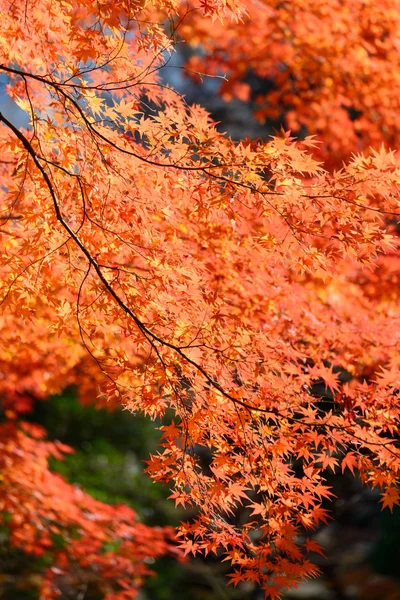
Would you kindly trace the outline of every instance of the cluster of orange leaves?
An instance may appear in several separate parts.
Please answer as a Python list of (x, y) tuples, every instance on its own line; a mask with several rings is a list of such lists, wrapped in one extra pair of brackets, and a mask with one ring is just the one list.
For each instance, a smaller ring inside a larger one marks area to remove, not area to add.
[[(158, 78), (177, 29), (208, 46), (206, 30), (217, 17), (240, 16), (241, 8), (228, 2), (201, 3), (209, 18), (197, 10), (182, 17), (180, 3), (166, 2), (147, 4), (130, 0), (52, 3), (1, 0), (0, 71), (10, 79), (6, 90), (30, 119), (27, 128), (0, 113), (1, 193), (1, 301), (0, 387), (5, 417), (13, 423), (2, 426), (6, 474), (0, 485), (4, 510), (11, 516), (12, 541), (30, 551), (51, 543), (52, 526), (66, 535), (67, 548), (55, 558), (56, 569), (64, 569), (68, 560), (84, 561), (89, 547), (98, 568), (134, 587), (143, 574), (143, 557), (168, 549), (160, 532), (159, 549), (148, 548), (150, 530), (135, 523), (133, 513), (99, 504), (48, 471), (47, 456), (59, 451), (57, 447), (17, 428), (16, 417), (30, 408), (31, 398), (44, 398), (74, 384), (84, 399), (96, 397), (162, 419), (169, 408), (176, 418), (164, 425), (161, 451), (150, 458), (147, 470), (154, 479), (170, 483), (175, 503), (197, 507), (197, 518), (181, 525), (178, 535), (185, 553), (222, 553), (234, 564), (233, 583), (255, 581), (270, 598), (318, 571), (307, 556), (320, 547), (303, 533), (327, 521), (326, 501), (333, 497), (325, 482), (326, 469), (347, 468), (369, 485), (382, 489), (384, 507), (398, 503), (399, 347), (399, 249), (396, 225), (399, 213), (400, 162), (395, 153), (383, 149), (354, 156), (341, 170), (331, 173), (312, 157), (317, 145), (312, 135), (298, 143), (286, 133), (267, 142), (234, 142), (218, 132), (203, 108), (189, 105), (173, 90)], [(311, 61), (304, 49), (308, 19), (289, 20), (289, 3), (280, 3), (282, 32), (291, 23), (285, 47), (299, 48), (299, 67), (307, 69)], [(214, 24), (225, 55), (234, 56), (244, 45), (232, 43), (235, 26)], [(101, 548), (109, 532), (123, 541), (111, 562)], [(307, 95), (296, 118), (311, 130), (314, 118)], [(323, 410), (313, 389), (322, 382), (333, 408)], [(338, 6), (338, 38), (347, 21), (350, 2)], [(48, 504), (56, 485), (63, 491), (49, 521)], [(326, 67), (331, 78), (344, 67), (333, 62)], [(361, 135), (375, 139), (373, 123)], [(327, 137), (331, 151), (341, 136)], [(271, 13), (267, 1), (253, 6)], [(319, 51), (311, 35), (309, 53)], [(318, 86), (307, 86), (318, 102)], [(140, 530), (142, 546), (131, 542)], [(121, 589), (108, 597), (124, 599)], [(78, 527), (79, 541), (68, 534)], [(355, 101), (355, 89), (346, 92)]]
[[(331, 165), (336, 165), (356, 151), (369, 146), (377, 146), (385, 139), (390, 145), (398, 142), (400, 130), (398, 115), (400, 104), (400, 56), (398, 42), (400, 31), (400, 4), (398, 0), (381, 0), (374, 2), (363, 0), (242, 0), (243, 16), (239, 23), (214, 23), (211, 32), (207, 19), (200, 19), (196, 11), (189, 13), (180, 30), (181, 38), (201, 47), (201, 53), (193, 56), (188, 64), (194, 77), (198, 72), (227, 77), (222, 83), (221, 92), (226, 99), (237, 98), (246, 102), (251, 96), (255, 103), (255, 116), (261, 121), (285, 121), (286, 127), (297, 133), (305, 129), (311, 134), (315, 134), (324, 142), (319, 154)], [(250, 82), (257, 77), (257, 87), (251, 89)], [(183, 4), (182, 15), (188, 9)]]
[(48, 467), (48, 457), (59, 459), (66, 453), (72, 452), (70, 448), (58, 442), (53, 443), (43, 440), (45, 433), (39, 426), (23, 423), (17, 429), (11, 421), (0, 426), (0, 447), (1, 485), (6, 491), (1, 500), (2, 521), (10, 530), (11, 544), (37, 557), (52, 552), (52, 562), (43, 579), (40, 592), (42, 598), (56, 598), (67, 583), (70, 574), (76, 588), (90, 581), (90, 574), (103, 582), (101, 586), (106, 600), (128, 600), (135, 596), (146, 576), (153, 574), (147, 563), (169, 551), (173, 553), (172, 529), (151, 528), (137, 521), (134, 511), (125, 505), (111, 506), (97, 501), (77, 487), (69, 484), (59, 475), (50, 471)]

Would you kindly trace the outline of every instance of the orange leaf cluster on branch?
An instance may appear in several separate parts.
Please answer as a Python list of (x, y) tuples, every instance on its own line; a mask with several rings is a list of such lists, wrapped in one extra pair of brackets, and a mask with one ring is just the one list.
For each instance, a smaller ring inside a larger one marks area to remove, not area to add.
[[(398, 44), (400, 32), (400, 4), (398, 0), (381, 0), (374, 2), (359, 0), (243, 0), (242, 5), (245, 16), (238, 22), (213, 24), (198, 11), (192, 10), (185, 19), (179, 32), (182, 38), (202, 49), (187, 62), (188, 73), (198, 78), (196, 73), (227, 76), (220, 89), (221, 95), (227, 100), (234, 98), (246, 101), (252, 94), (255, 104), (255, 116), (261, 121), (285, 121), (286, 127), (295, 132), (306, 131), (310, 134), (317, 134), (324, 142), (320, 153), (329, 164), (337, 166), (353, 152), (372, 146), (376, 148), (383, 142), (398, 146), (400, 133), (398, 116), (400, 81), (399, 77), (400, 55)], [(182, 4), (182, 15), (187, 13), (187, 6)], [(197, 3), (191, 2), (191, 8), (195, 8)]]
[[(311, 136), (298, 145), (287, 133), (266, 143), (235, 143), (218, 133), (206, 112), (198, 106), (189, 107), (177, 93), (161, 83), (157, 73), (173, 40), (154, 17), (167, 11), (174, 29), (179, 7), (162, 1), (152, 7), (129, 0), (54, 4), (48, 0), (9, 3), (1, 1), (0, 70), (9, 77), (8, 91), (30, 118), (25, 129), (0, 112), (1, 190), (1, 304), (0, 389), (8, 419), (27, 409), (30, 397), (43, 397), (75, 384), (85, 398), (91, 394), (160, 419), (171, 408), (176, 419), (163, 427), (163, 444), (146, 469), (154, 479), (172, 483), (175, 503), (197, 507), (197, 518), (179, 528), (185, 553), (223, 552), (235, 567), (232, 582), (256, 581), (271, 598), (317, 570), (306, 557), (314, 545), (300, 534), (328, 519), (322, 501), (331, 498), (324, 473), (340, 464), (383, 492), (383, 504), (392, 507), (398, 500), (396, 489), (400, 464), (398, 433), (399, 309), (397, 218), (399, 214), (400, 162), (393, 152), (372, 151), (368, 157), (356, 156), (341, 170), (330, 175), (311, 155), (316, 143)], [(44, 461), (54, 447), (5, 425), (3, 434), (12, 467), (3, 491), (5, 507), (22, 492), (23, 482), (13, 476), (17, 437)], [(67, 515), (56, 514), (55, 519), (86, 532), (80, 513), (72, 512), (77, 495), (90, 505), (90, 498), (62, 483)], [(226, 3), (203, 5), (214, 16), (237, 8)], [(13, 539), (20, 544), (24, 520), (13, 520)], [(239, 525), (234, 517), (242, 505), (252, 510), (247, 520)], [(322, 385), (330, 408), (322, 408), (315, 386)], [(141, 568), (129, 566), (130, 552), (125, 571), (134, 581)], [(69, 551), (78, 561), (79, 543), (71, 542)], [(112, 528), (103, 505), (101, 527)], [(93, 537), (95, 555), (101, 543), (99, 531)], [(27, 477), (26, 485), (43, 487), (39, 480)], [(34, 500), (37, 512), (43, 511), (39, 496)], [(42, 537), (38, 525), (29, 535)], [(201, 458), (205, 453), (210, 461), (206, 469)], [(34, 463), (26, 456), (25, 470)]]

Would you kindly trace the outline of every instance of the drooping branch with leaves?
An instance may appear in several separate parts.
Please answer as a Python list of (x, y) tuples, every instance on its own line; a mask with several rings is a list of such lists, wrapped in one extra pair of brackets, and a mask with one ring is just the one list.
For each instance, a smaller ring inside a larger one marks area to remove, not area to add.
[[(232, 582), (256, 581), (271, 598), (317, 570), (307, 556), (320, 547), (303, 533), (329, 518), (325, 505), (332, 495), (324, 480), (327, 469), (349, 469), (369, 485), (382, 489), (383, 507), (398, 503), (399, 345), (398, 236), (400, 165), (395, 153), (383, 149), (354, 157), (339, 171), (329, 172), (314, 158), (319, 147), (312, 135), (297, 143), (287, 132), (270, 140), (236, 143), (217, 131), (208, 114), (200, 106), (191, 106), (159, 77), (179, 32), (204, 20), (238, 18), (247, 11), (233, 3), (206, 5), (207, 19), (199, 6), (185, 8), (173, 3), (147, 4), (129, 0), (70, 3), (34, 2), (1, 2), (0, 70), (7, 79), (7, 92), (26, 114), (26, 126), (0, 113), (1, 183), (1, 307), (0, 384), (5, 420), (1, 430), (7, 475), (0, 483), (4, 521), (12, 528), (14, 543), (30, 552), (33, 542), (51, 547), (45, 506), (55, 484), (44, 462), (40, 482), (25, 476), (40, 454), (42, 463), (56, 449), (18, 419), (33, 398), (44, 398), (74, 384), (84, 399), (113, 402), (161, 420), (168, 409), (176, 416), (163, 426), (161, 450), (150, 458), (147, 471), (156, 480), (171, 484), (175, 503), (197, 508), (197, 518), (181, 525), (178, 535), (183, 552), (224, 554), (233, 564)], [(75, 526), (80, 533), (46, 581), (43, 598), (57, 594), (57, 577), (70, 561), (85, 561), (78, 542), (87, 539), (88, 496), (78, 499), (64, 481), (65, 512), (54, 513), (60, 532)], [(137, 581), (127, 591), (110, 589), (107, 599), (131, 597)], [(107, 505), (94, 507), (105, 514), (103, 527), (113, 530)], [(103, 539), (98, 531), (92, 552), (101, 554)], [(121, 551), (126, 560), (135, 558), (135, 544)], [(21, 477), (14, 471), (14, 461), (25, 461)], [(161, 534), (159, 553), (172, 550)], [(314, 389), (318, 383), (324, 385), (324, 404)], [(81, 503), (80, 514), (70, 512), (75, 502)], [(135, 533), (126, 529), (123, 535), (131, 541)], [(239, 506), (246, 518), (236, 519)], [(207, 469), (200, 457), (209, 456)]]

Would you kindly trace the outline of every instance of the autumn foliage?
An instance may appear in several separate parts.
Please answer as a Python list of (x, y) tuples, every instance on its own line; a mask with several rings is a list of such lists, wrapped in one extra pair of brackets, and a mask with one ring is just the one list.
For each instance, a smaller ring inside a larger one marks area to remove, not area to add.
[[(399, 448), (399, 257), (398, 234), (400, 163), (396, 153), (379, 146), (385, 140), (398, 141), (396, 68), (399, 12), (397, 1), (324, 3), (214, 2), (189, 7), (171, 1), (147, 3), (129, 0), (65, 2), (1, 0), (0, 71), (8, 77), (7, 92), (30, 119), (26, 128), (0, 113), (1, 185), (1, 303), (0, 388), (4, 414), (0, 438), (3, 476), (0, 482), (3, 522), (10, 528), (12, 543), (28, 552), (53, 551), (54, 561), (42, 590), (43, 599), (54, 597), (71, 564), (96, 566), (105, 577), (107, 600), (131, 598), (147, 573), (146, 558), (173, 551), (169, 531), (153, 530), (135, 521), (133, 510), (101, 504), (48, 470), (48, 456), (69, 450), (43, 438), (46, 433), (22, 422), (32, 403), (75, 385), (83, 401), (112, 402), (161, 420), (169, 408), (175, 416), (163, 424), (160, 451), (149, 459), (147, 471), (154, 479), (170, 484), (175, 504), (197, 508), (196, 518), (178, 528), (178, 541), (184, 553), (217, 553), (233, 563), (231, 582), (255, 581), (272, 599), (303, 578), (318, 573), (307, 554), (320, 550), (311, 533), (329, 516), (326, 505), (333, 495), (325, 483), (327, 470), (348, 469), (368, 485), (381, 489), (383, 507), (398, 503)], [(274, 81), (274, 90), (260, 100), (260, 118), (277, 117), (278, 106), (288, 108), (287, 124), (323, 135), (322, 147), (312, 135), (298, 142), (288, 132), (269, 140), (235, 143), (218, 131), (203, 108), (189, 105), (159, 78), (177, 35), (203, 45), (204, 57), (191, 60), (190, 69), (216, 72), (228, 70), (229, 82), (221, 88), (224, 95), (237, 95), (242, 74), (251, 70)], [(355, 153), (339, 171), (326, 170), (316, 155), (344, 156), (373, 144), (365, 155)], [(54, 546), (54, 534), (64, 538), (62, 551)], [(118, 541), (113, 550), (103, 551), (108, 539)], [(256, 29), (265, 42), (256, 43)]]
[(153, 573), (145, 562), (168, 552), (174, 553), (172, 542), (172, 529), (151, 528), (139, 523), (133, 510), (126, 506), (110, 506), (95, 500), (80, 489), (65, 482), (61, 476), (51, 472), (48, 468), (48, 457), (59, 458), (71, 449), (62, 444), (43, 441), (44, 431), (36, 426), (24, 424), (18, 429), (11, 422), (1, 426), (0, 435), (2, 486), (8, 493), (4, 494), (2, 502), (3, 518), (10, 530), (12, 544), (30, 554), (40, 556), (48, 551), (53, 552), (54, 559), (42, 582), (41, 595), (45, 598), (57, 597), (60, 589), (68, 585), (78, 589), (80, 585), (101, 579), (102, 591), (107, 599), (129, 599), (135, 596), (145, 577)]
[[(255, 104), (255, 116), (261, 121), (284, 121), (286, 126), (295, 132), (308, 131), (324, 142), (318, 153), (331, 165), (342, 166), (341, 161), (349, 158), (352, 153), (371, 146), (377, 148), (383, 141), (397, 145), (399, 136), (399, 60), (398, 41), (400, 33), (400, 13), (398, 0), (381, 0), (375, 3), (362, 0), (295, 0), (286, 2), (268, 0), (244, 2), (245, 13), (239, 23), (214, 23), (211, 36), (208, 19), (199, 18), (198, 11), (189, 12), (180, 29), (181, 36), (194, 45), (200, 45), (202, 51), (190, 59), (188, 66), (190, 75), (197, 77), (202, 73), (227, 76), (220, 90), (226, 99), (237, 98), (245, 101), (252, 97)], [(188, 8), (183, 4), (182, 15)]]

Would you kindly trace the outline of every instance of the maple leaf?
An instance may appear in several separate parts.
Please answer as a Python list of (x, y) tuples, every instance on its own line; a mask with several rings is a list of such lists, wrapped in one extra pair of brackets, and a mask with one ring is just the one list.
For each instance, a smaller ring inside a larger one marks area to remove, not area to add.
[(240, 582), (244, 581), (244, 577), (242, 572), (239, 570), (234, 570), (232, 574), (230, 575), (229, 576), (229, 584), (233, 584), (236, 587)]
[(188, 542), (182, 542), (179, 547), (184, 551), (184, 555), (186, 556), (189, 552), (193, 554), (195, 556), (196, 554), (199, 550), (199, 544), (190, 540), (186, 541)]
[(342, 472), (344, 472), (345, 468), (348, 468), (352, 473), (354, 476), (354, 470), (357, 465), (357, 456), (352, 452), (348, 452), (341, 461)]
[(333, 372), (332, 368), (324, 365), (318, 365), (320, 366), (313, 367), (309, 369), (309, 373), (311, 377), (315, 379), (322, 378), (326, 386), (329, 390), (333, 392), (338, 390), (339, 388), (338, 374)]
[(315, 541), (308, 538), (307, 538), (304, 544), (305, 548), (308, 553), (313, 552), (317, 553), (323, 556), (325, 556), (324, 552), (320, 544)]
[(388, 507), (392, 513), (393, 510), (393, 505), (400, 505), (400, 495), (398, 489), (394, 487), (389, 487), (383, 492), (381, 500), (382, 504), (382, 509)]
[(282, 592), (279, 587), (277, 587), (273, 585), (266, 585), (261, 588), (264, 590), (266, 599), (267, 598), (271, 598), (273, 600), (278, 599), (276, 600), (280, 600), (283, 596)]
[(240, 501), (240, 503), (242, 498), (247, 498), (246, 489), (249, 489), (244, 486), (238, 483), (234, 483), (228, 486), (228, 493), (234, 498)]
[(398, 387), (400, 384), (400, 368), (394, 365), (389, 369), (385, 369), (382, 367), (380, 372), (376, 376), (376, 381), (379, 385), (386, 386)]

